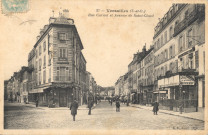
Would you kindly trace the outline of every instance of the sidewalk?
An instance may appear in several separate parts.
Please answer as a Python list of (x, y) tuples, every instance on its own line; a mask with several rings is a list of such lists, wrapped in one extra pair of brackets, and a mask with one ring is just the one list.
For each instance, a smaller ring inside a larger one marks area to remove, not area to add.
[[(12, 103), (7, 101), (3, 101), (5, 102), (4, 105), (7, 106), (15, 105), (18, 106), (25, 106), (32, 107), (36, 108), (36, 103), (34, 102), (29, 102), (28, 104), (16, 102), (12, 102)], [(67, 110), (70, 108), (66, 107), (60, 107), (50, 108), (46, 106), (38, 106), (39, 109), (49, 110), (47, 109), (56, 110)], [(79, 105), (78, 110), (88, 110), (88, 108), (86, 104), (84, 104), (80, 106)], [(93, 110), (96, 106), (96, 105), (95, 103), (94, 106), (92, 108)]]
[[(188, 119), (193, 119), (197, 120), (204, 121), (204, 112), (198, 112), (184, 113), (180, 114), (180, 112), (176, 112), (167, 110), (161, 110), (160, 108), (159, 113), (170, 114), (168, 115), (173, 115), (181, 117), (190, 118)], [(144, 109), (152, 111), (153, 109), (153, 107), (140, 105), (136, 104), (130, 104), (130, 106), (142, 109)]]

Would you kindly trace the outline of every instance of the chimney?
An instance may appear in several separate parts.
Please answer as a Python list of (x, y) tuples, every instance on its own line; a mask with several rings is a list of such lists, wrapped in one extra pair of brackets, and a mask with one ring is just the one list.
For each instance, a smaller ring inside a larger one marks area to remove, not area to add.
[(49, 25), (50, 23), (54, 23), (56, 19), (57, 18), (51, 17), (50, 17), (49, 21)]
[(142, 51), (145, 52), (146, 52), (146, 42), (145, 45), (143, 47)]
[(37, 42), (39, 40), (40, 36), (37, 36)]
[(44, 32), (44, 29), (40, 29), (40, 36), (42, 36)]
[(63, 15), (65, 18), (69, 18), (69, 10), (68, 9), (64, 9), (63, 11)]

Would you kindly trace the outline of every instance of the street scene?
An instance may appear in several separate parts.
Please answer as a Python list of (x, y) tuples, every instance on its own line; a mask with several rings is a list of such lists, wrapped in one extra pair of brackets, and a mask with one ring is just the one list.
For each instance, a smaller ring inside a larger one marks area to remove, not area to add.
[[(205, 106), (205, 66), (205, 3), (172, 3), (170, 2), (162, 3), (154, 1), (153, 4), (138, 3), (143, 4), (139, 10), (136, 1), (126, 4), (125, 8), (121, 8), (122, 4), (115, 6), (114, 9), (106, 2), (103, 7), (96, 3), (89, 5), (89, 9), (84, 5), (75, 3), (71, 1), (64, 1), (62, 2), (51, 2), (39, 11), (37, 7), (38, 3), (34, 2), (35, 7), (24, 11), (24, 16), (13, 14), (16, 10), (9, 10), (7, 1), (2, 4), (3, 10), (7, 10), (4, 14), (3, 18), (8, 22), (11, 31), (3, 28), (3, 33), (8, 32), (9, 36), (4, 36), (4, 41), (8, 43), (7, 47), (15, 50), (12, 54), (10, 49), (4, 48), (5, 62), (3, 65), (4, 69), (4, 99), (3, 104), (4, 120), (4, 130), (17, 129), (52, 129), (105, 130), (201, 130), (205, 130), (205, 115), (206, 111)], [(9, 2), (17, 7), (27, 8), (30, 3), (26, 0), (24, 4)], [(63, 7), (57, 7), (60, 3)], [(160, 7), (164, 7), (159, 13)], [(9, 37), (15, 41), (11, 42)]]
[(111, 107), (111, 104), (107, 101), (103, 100), (92, 109), (91, 115), (88, 115), (88, 108), (84, 106), (79, 107), (78, 110), (75, 123), (72, 119), (71, 113), (69, 108), (50, 108), (40, 107), (36, 108), (35, 105), (26, 105), (18, 103), (8, 103), (5, 107), (5, 111), (6, 115), (4, 117), (5, 121), (5, 125), (4, 125), (6, 129), (51, 129), (55, 128), (55, 129), (59, 128), (64, 129), (87, 129), (102, 130), (129, 129), (144, 130), (148, 129), (157, 130), (163, 129), (186, 130), (204, 130), (204, 122), (200, 120), (181, 117), (176, 116), (168, 114), (158, 112), (158, 115), (153, 115), (153, 112), (150, 110), (128, 106), (121, 103), (120, 112), (116, 112), (116, 107), (114, 102)]

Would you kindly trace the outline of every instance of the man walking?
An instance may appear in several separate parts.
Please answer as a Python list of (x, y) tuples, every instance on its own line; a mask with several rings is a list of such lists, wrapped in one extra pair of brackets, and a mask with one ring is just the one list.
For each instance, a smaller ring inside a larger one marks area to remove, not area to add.
[(158, 107), (159, 105), (156, 101), (153, 105), (153, 109), (154, 115), (157, 115), (157, 113), (159, 109)]
[(38, 100), (40, 99), (36, 98), (36, 107), (38, 107)]
[(116, 112), (120, 112), (120, 104), (118, 100), (116, 102)]
[(88, 115), (91, 115), (91, 109), (93, 106), (93, 101), (91, 99), (88, 103), (88, 106), (89, 110)]
[(78, 104), (75, 98), (74, 100), (71, 104), (70, 108), (71, 112), (71, 114), (73, 117), (73, 121), (75, 121), (75, 115), (77, 114)]

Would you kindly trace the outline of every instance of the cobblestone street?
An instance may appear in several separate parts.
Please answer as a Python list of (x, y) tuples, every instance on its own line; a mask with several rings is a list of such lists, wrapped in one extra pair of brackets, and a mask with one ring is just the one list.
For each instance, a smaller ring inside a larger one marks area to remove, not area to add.
[(121, 105), (121, 112), (116, 112), (115, 104), (111, 105), (107, 101), (103, 101), (97, 105), (92, 111), (92, 115), (88, 115), (88, 111), (87, 108), (80, 107), (78, 111), (78, 115), (76, 117), (76, 122), (72, 121), (72, 117), (68, 108), (54, 108), (40, 107), (36, 108), (35, 106), (31, 104), (27, 105), (18, 103), (7, 103), (5, 107), (4, 122), (4, 128), (7, 129), (49, 129), (53, 128), (76, 129), (95, 129), (99, 130), (100, 129), (104, 130), (119, 129), (136, 129), (140, 130), (147, 129), (172, 129), (181, 130), (188, 129), (195, 130), (204, 129), (204, 122), (196, 120), (180, 117), (175, 116), (162, 113), (159, 112), (158, 115), (154, 115), (150, 110), (141, 109), (132, 107), (128, 107), (122, 104)]

